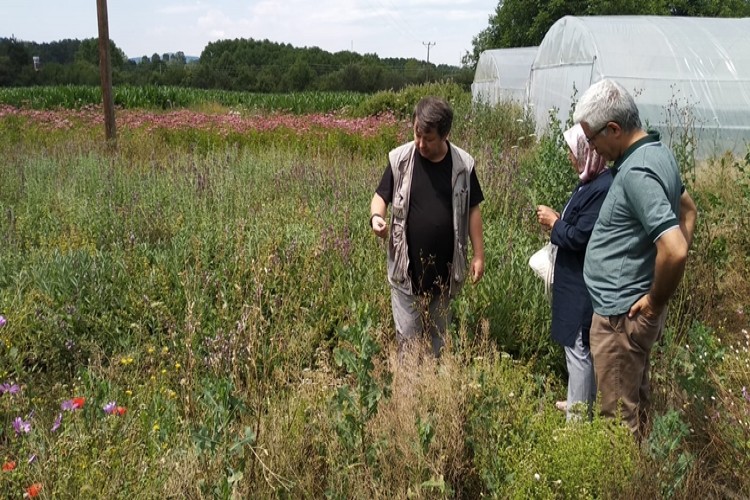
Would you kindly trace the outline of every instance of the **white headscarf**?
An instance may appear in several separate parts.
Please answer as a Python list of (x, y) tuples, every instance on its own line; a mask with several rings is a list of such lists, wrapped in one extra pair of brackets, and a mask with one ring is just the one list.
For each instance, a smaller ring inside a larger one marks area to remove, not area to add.
[(587, 140), (580, 123), (563, 132), (563, 136), (566, 142), (576, 159), (580, 179), (584, 184), (596, 178), (602, 171), (606, 169), (606, 160), (596, 153)]

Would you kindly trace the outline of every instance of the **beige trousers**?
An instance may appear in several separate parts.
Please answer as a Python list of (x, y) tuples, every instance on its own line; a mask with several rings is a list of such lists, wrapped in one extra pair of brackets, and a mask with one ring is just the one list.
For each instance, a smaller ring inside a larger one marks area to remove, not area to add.
[(633, 318), (628, 318), (627, 314), (605, 317), (594, 313), (590, 333), (590, 348), (593, 359), (597, 390), (600, 395), (601, 414), (614, 418), (620, 410), (623, 420), (636, 437), (642, 437), (647, 423), (650, 400), (650, 386), (649, 382), (650, 354), (652, 347), (661, 336), (666, 316), (666, 308), (657, 320), (651, 320), (640, 314)]

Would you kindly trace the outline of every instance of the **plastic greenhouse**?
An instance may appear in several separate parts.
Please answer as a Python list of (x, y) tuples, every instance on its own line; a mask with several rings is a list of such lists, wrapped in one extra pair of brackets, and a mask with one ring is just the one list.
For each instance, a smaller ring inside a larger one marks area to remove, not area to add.
[(537, 47), (522, 47), (518, 48), (495, 49), (482, 52), (478, 61), (473, 82), (471, 88), (474, 101), (495, 105), (500, 102), (512, 100), (521, 103), (526, 102), (526, 93), (531, 67), (537, 52)]
[(644, 125), (658, 129), (666, 142), (679, 140), (680, 133), (693, 128), (697, 140), (696, 158), (703, 158), (729, 150), (740, 155), (745, 155), (750, 137), (750, 19), (631, 16), (578, 17), (566, 16), (557, 21), (545, 35), (532, 66), (529, 87), (528, 101), (537, 125), (537, 133), (542, 133), (548, 126), (551, 108), (557, 108), (557, 118), (563, 123), (569, 118), (572, 101), (592, 84), (603, 78), (611, 78), (622, 84), (634, 95)]

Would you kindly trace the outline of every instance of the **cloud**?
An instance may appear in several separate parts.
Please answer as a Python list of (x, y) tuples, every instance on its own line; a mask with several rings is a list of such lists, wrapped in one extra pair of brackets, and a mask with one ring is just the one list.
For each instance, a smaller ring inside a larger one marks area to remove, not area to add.
[[(187, 55), (199, 55), (208, 43), (222, 39), (249, 38), (289, 44), (298, 47), (317, 47), (330, 52), (353, 50), (360, 53), (376, 53), (381, 57), (426, 58), (425, 42), (436, 42), (430, 53), (430, 60), (456, 64), (460, 62), (459, 51), (471, 48), (471, 38), (487, 27), (488, 19), (498, 6), (498, 0), (168, 0), (132, 0), (117, 2), (109, 0), (110, 37), (130, 56), (183, 50)], [(0, 32), (17, 35), (20, 39), (42, 42), (66, 38), (84, 38), (96, 36), (96, 9), (92, 3), (83, 1), (37, 0), (34, 9), (26, 8), (27, 2), (12, 2), (0, 15)], [(38, 10), (43, 10), (47, 15), (39, 17)]]
[(205, 10), (205, 8), (199, 3), (189, 5), (174, 5), (163, 7), (159, 7), (154, 11), (158, 14), (172, 15), (177, 14), (191, 14)]

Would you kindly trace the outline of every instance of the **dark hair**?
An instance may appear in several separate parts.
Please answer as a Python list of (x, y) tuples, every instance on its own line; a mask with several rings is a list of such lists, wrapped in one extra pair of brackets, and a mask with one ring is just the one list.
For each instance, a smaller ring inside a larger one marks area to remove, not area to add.
[(417, 125), (421, 129), (426, 132), (436, 130), (439, 136), (442, 138), (446, 137), (451, 130), (453, 117), (453, 111), (450, 105), (444, 100), (440, 98), (432, 96), (428, 96), (421, 99), (416, 106), (412, 118), (412, 123)]

